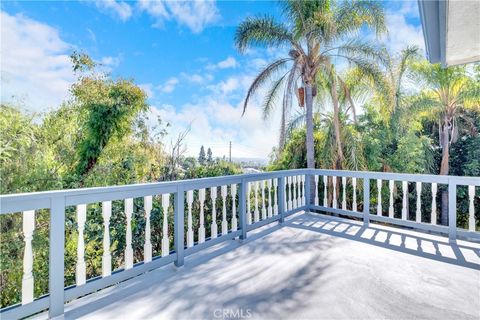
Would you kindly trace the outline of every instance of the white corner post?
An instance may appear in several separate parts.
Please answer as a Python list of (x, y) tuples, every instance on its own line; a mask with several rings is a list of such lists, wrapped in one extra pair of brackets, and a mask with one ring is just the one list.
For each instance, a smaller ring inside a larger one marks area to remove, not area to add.
[(65, 197), (56, 197), (51, 199), (50, 230), (50, 234), (49, 245), (50, 243), (49, 262), (49, 318), (51, 319), (62, 316), (64, 312), (64, 255), (65, 233)]
[(174, 244), (176, 255), (175, 261), (174, 262), (175, 266), (180, 267), (184, 265), (184, 249), (185, 245), (184, 236), (184, 206), (185, 198), (184, 191), (182, 185), (178, 185), (177, 191), (174, 195)]
[(363, 179), (363, 202), (364, 200), (363, 209), (363, 216), (364, 226), (368, 227), (370, 219), (370, 182), (369, 178), (365, 177)]
[(243, 179), (239, 185), (239, 195), (238, 199), (239, 213), (239, 220), (240, 228), (241, 232), (240, 239), (243, 240), (247, 239), (247, 214), (251, 215), (250, 214), (247, 210), (246, 206), (247, 202), (247, 197), (249, 197), (249, 194), (247, 192), (247, 188), (248, 182), (244, 181)]
[(457, 234), (457, 218), (456, 211), (457, 207), (456, 200), (457, 200), (456, 193), (457, 187), (456, 183), (455, 183), (450, 180), (449, 179), (448, 190), (448, 218), (449, 238), (449, 242), (453, 242), (454, 243), (456, 242)]

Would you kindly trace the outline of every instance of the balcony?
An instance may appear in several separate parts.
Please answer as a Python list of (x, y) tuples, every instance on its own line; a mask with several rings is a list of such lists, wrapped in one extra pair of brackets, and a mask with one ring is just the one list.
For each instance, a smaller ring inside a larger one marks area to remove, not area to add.
[[(301, 169), (254, 174), (157, 183), (0, 196), (2, 214), (23, 214), (24, 253), (21, 304), (1, 308), (2, 319), (20, 318), (36, 314), (40, 318), (63, 316), (69, 318), (313, 318), (423, 318), (476, 319), (480, 308), (479, 290), (480, 246), (475, 201), (480, 185), (479, 177), (465, 177)], [(35, 228), (35, 213), (46, 209), (50, 214), (49, 293), (34, 297), (32, 268), (35, 257), (31, 239)], [(87, 279), (84, 234), (89, 206), (100, 204), (104, 226), (101, 275)], [(75, 285), (65, 287), (65, 214), (74, 211), (78, 227), (75, 269)], [(126, 244), (122, 266), (112, 268), (111, 233), (121, 226), (110, 224), (113, 204), (121, 207), (126, 220), (125, 233)], [(145, 222), (144, 240), (140, 249), (132, 245), (132, 220), (139, 211)], [(448, 225), (438, 224), (441, 191), (448, 191)], [(152, 208), (158, 208), (160, 224), (151, 225)], [(134, 261), (134, 251), (142, 251), (142, 261)], [(468, 203), (456, 203), (461, 192)]]

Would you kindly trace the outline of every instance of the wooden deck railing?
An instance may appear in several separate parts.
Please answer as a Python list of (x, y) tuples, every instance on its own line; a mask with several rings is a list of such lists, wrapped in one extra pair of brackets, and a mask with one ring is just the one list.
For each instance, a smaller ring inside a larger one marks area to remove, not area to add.
[[(0, 214), (23, 214), (24, 258), (20, 305), (7, 306), (0, 310), (2, 319), (25, 317), (49, 308), (49, 317), (63, 315), (65, 302), (106, 287), (170, 263), (180, 266), (184, 265), (184, 257), (227, 240), (247, 238), (247, 232), (276, 221), (282, 223), (286, 216), (301, 211), (316, 210), (360, 218), (367, 224), (374, 221), (446, 234), (452, 242), (459, 237), (480, 239), (476, 217), (480, 181), (479, 177), (465, 177), (308, 169), (300, 169), (262, 173), (133, 185), (6, 195), (0, 196)], [(32, 240), (35, 229), (35, 214), (40, 210), (48, 210), (50, 214), (49, 245), (49, 285), (48, 294), (38, 297), (34, 296), (33, 264), (35, 255)], [(101, 275), (87, 279), (84, 234), (89, 206), (100, 204), (103, 223), (103, 247)], [(75, 271), (75, 285), (66, 287), (64, 279), (65, 259), (65, 215), (67, 208), (74, 207), (78, 229), (77, 251)], [(120, 200), (125, 218), (125, 246), (123, 266), (112, 271), (112, 259), (110, 233), (118, 227), (110, 223), (112, 212), (112, 201), (118, 204)], [(132, 245), (132, 220), (135, 216), (134, 211), (141, 211), (145, 224), (144, 230), (143, 261), (134, 262), (134, 251)], [(468, 228), (457, 228), (457, 190), (458, 186), (468, 186)], [(448, 191), (448, 225), (439, 224), (439, 189)], [(152, 235), (159, 235), (161, 249), (154, 252), (152, 248)], [(161, 226), (151, 226), (152, 210), (155, 206)], [(414, 198), (414, 213), (410, 208), (412, 204), (410, 197)]]

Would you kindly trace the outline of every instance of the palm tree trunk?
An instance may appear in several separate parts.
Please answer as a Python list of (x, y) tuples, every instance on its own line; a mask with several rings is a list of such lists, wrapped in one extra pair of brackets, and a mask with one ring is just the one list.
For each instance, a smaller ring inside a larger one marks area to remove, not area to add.
[[(448, 122), (449, 121), (445, 120), (443, 125), (442, 132), (442, 157), (440, 171), (440, 175), (449, 175), (449, 137)], [(441, 196), (441, 225), (448, 225), (448, 191), (443, 189)]]
[[(305, 87), (306, 117), (306, 142), (307, 164), (307, 168), (311, 168), (311, 169), (315, 168), (314, 142), (313, 127), (313, 102), (312, 85), (307, 83)], [(315, 191), (315, 186), (313, 174), (310, 178), (310, 200), (314, 199)]]
[(340, 132), (339, 107), (336, 78), (334, 74), (332, 77), (332, 83), (331, 90), (332, 100), (334, 112), (333, 116), (334, 130), (336, 144), (337, 150), (337, 157), (336, 162), (334, 165), (334, 169), (342, 169), (344, 158), (343, 149)]

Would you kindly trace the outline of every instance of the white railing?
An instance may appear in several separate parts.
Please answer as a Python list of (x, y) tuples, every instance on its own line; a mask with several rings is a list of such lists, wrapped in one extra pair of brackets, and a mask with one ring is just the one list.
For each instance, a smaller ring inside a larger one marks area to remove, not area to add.
[[(148, 271), (173, 262), (177, 266), (184, 265), (184, 257), (224, 241), (237, 238), (246, 239), (247, 232), (276, 221), (283, 222), (286, 216), (305, 210), (316, 210), (361, 218), (366, 225), (370, 220), (442, 233), (454, 241), (458, 237), (480, 239), (476, 226), (475, 212), (479, 212), (475, 205), (476, 187), (480, 186), (480, 177), (463, 177), (304, 169), (263, 173), (134, 185), (8, 195), (0, 195), (0, 214), (14, 213), (23, 215), (24, 261), (20, 304), (6, 307), (0, 310), (3, 319), (24, 317), (49, 308), (49, 316), (54, 317), (63, 314), (64, 303)], [(32, 237), (35, 231), (35, 214), (40, 210), (48, 210), (50, 214), (49, 283), (48, 294), (38, 297), (34, 296), (33, 258)], [(89, 207), (100, 206), (103, 224), (103, 250), (100, 276), (88, 278), (85, 257), (85, 229)], [(75, 285), (65, 288), (64, 275), (65, 251), (65, 213), (68, 208), (74, 208), (78, 231), (75, 273)], [(122, 265), (112, 270), (111, 230), (119, 227), (111, 224), (112, 212), (112, 201), (123, 209), (121, 213), (125, 215), (125, 247)], [(132, 241), (132, 221), (136, 214), (141, 213), (144, 223), (143, 260), (135, 262)], [(468, 226), (466, 230), (457, 227), (457, 186), (468, 186)], [(439, 188), (448, 190), (449, 225), (445, 226), (437, 223), (439, 213), (437, 197)], [(414, 191), (416, 209), (413, 219), (409, 213), (411, 189)], [(153, 217), (162, 223), (154, 226), (151, 222)], [(421, 199), (431, 199), (427, 206)], [(372, 189), (370, 182), (375, 181)]]

